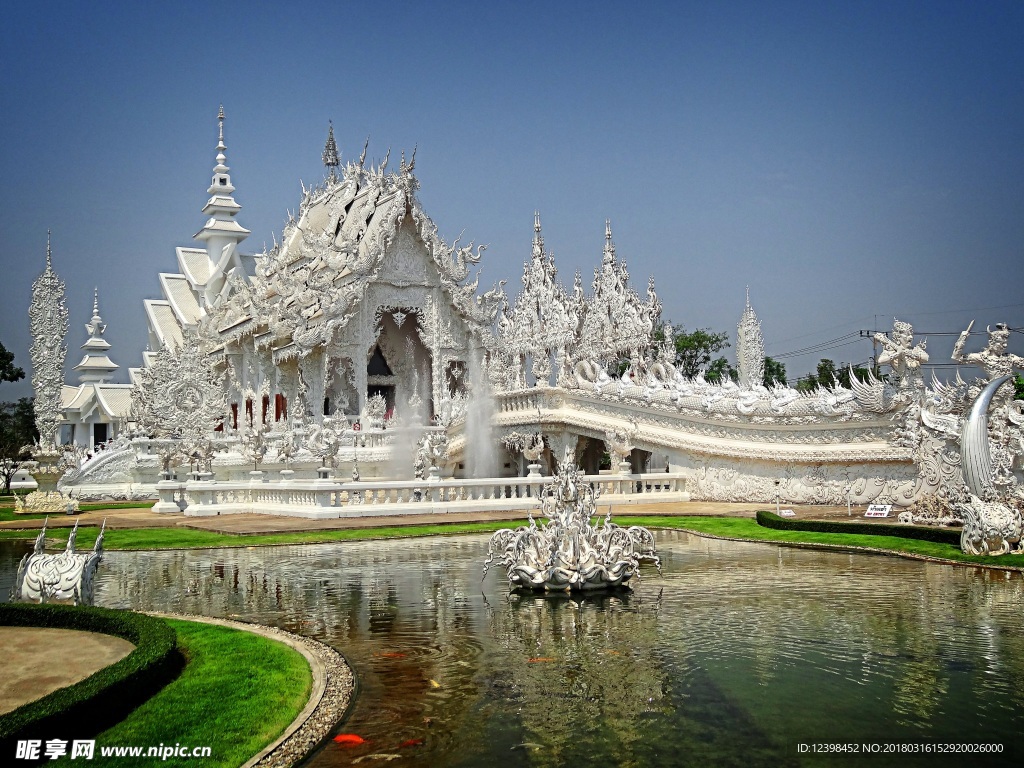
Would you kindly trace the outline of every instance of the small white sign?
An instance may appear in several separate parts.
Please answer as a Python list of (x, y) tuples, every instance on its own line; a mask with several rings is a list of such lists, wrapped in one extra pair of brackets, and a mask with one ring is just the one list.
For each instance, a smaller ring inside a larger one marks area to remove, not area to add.
[(879, 518), (889, 517), (892, 510), (892, 505), (870, 505), (865, 513), (864, 517), (881, 517)]
[(779, 512), (780, 517), (795, 517), (796, 513), (790, 509), (784, 509)]

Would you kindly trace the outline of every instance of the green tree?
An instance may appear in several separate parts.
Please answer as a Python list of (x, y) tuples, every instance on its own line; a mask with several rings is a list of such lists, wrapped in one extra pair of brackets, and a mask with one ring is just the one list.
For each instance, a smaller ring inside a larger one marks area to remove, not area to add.
[[(851, 366), (845, 364), (841, 366), (839, 373), (839, 379), (840, 385), (846, 388), (850, 388), (851, 384)], [(853, 378), (859, 381), (866, 381), (870, 375), (870, 371), (867, 367), (861, 366), (852, 366)]]
[(769, 356), (764, 357), (764, 374), (763, 383), (765, 387), (771, 387), (776, 383), (785, 385), (787, 381), (785, 364), (776, 360)]
[(732, 368), (724, 356), (714, 357), (718, 353), (730, 346), (727, 332), (716, 332), (709, 329), (697, 329), (688, 333), (683, 325), (673, 327), (676, 354), (674, 362), (678, 370), (685, 376), (692, 377), (705, 370), (708, 381), (719, 381), (723, 375), (731, 375)]
[(24, 370), (20, 367), (14, 365), (14, 354), (8, 350), (1, 342), (0, 345), (0, 382), (13, 382), (24, 378), (25, 374)]
[(1015, 399), (1019, 399), (1024, 400), (1024, 377), (1020, 374), (1015, 374), (1013, 384), (1014, 382), (1015, 394)]
[(0, 402), (0, 477), (3, 481), (3, 492), (8, 495), (11, 491), (10, 486), (14, 475), (26, 460), (31, 459), (31, 447), (38, 439), (38, 433), (36, 429), (32, 398), (20, 398), (17, 403), (9, 402)]
[[(801, 377), (794, 387), (801, 392), (811, 392), (819, 386), (831, 388), (837, 379), (841, 387), (849, 388), (851, 384), (850, 365), (841, 362), (838, 367), (832, 359), (821, 359), (817, 366), (816, 373)], [(853, 377), (860, 381), (868, 380), (870, 374), (869, 369), (863, 366), (852, 366)]]

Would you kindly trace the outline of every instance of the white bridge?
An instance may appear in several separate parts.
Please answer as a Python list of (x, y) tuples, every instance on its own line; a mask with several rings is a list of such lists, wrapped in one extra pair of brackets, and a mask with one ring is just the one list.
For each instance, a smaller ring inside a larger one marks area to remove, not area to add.
[[(155, 512), (183, 512), (189, 516), (206, 516), (247, 513), (282, 515), (318, 519), (390, 515), (503, 510), (520, 510), (525, 513), (539, 508), (548, 477), (442, 480), (438, 477), (400, 481), (360, 481), (338, 482), (330, 479), (304, 480), (286, 479), (268, 482), (266, 473), (256, 471), (249, 483), (195, 479), (186, 481), (162, 480), (156, 486), (160, 499), (154, 507)], [(684, 476), (678, 472), (622, 475), (585, 475), (582, 479), (598, 493), (600, 499), (618, 504), (689, 500)]]

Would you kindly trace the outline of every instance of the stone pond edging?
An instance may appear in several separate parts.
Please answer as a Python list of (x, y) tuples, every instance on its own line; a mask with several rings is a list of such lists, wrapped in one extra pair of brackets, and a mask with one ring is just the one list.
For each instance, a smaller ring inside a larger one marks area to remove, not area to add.
[(217, 625), (257, 634), (289, 646), (303, 655), (309, 664), (313, 679), (310, 696), (305, 707), (278, 738), (245, 763), (241, 768), (288, 768), (298, 763), (326, 738), (344, 715), (352, 698), (355, 682), (352, 670), (342, 655), (333, 648), (319, 641), (270, 626), (202, 616), (151, 612), (153, 616)]

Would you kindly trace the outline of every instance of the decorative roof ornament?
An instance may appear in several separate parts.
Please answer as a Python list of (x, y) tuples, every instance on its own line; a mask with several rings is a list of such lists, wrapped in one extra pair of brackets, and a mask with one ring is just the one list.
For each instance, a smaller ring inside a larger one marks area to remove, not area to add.
[(224, 140), (224, 125), (225, 115), (223, 105), (220, 105), (218, 115), (218, 126), (219, 136), (217, 148), (218, 152), (216, 157), (217, 163), (214, 169), (215, 173), (226, 173), (229, 169), (226, 165), (226, 146)]
[(66, 339), (69, 315), (65, 300), (65, 285), (52, 268), (52, 256), (49, 230), (47, 236), (46, 269), (34, 282), (32, 288), (32, 301), (29, 309), (30, 327), (32, 342), (30, 349), (33, 371), (32, 381), (35, 397), (34, 403), (36, 426), (40, 434), (39, 443), (43, 450), (56, 450), (59, 436), (59, 429), (63, 416), (62, 391), (64, 375), (63, 369), (67, 353)]
[(323, 163), (328, 169), (330, 179), (336, 178), (338, 168), (340, 164), (340, 157), (334, 135), (333, 126), (333, 122), (329, 120), (329, 133), (322, 156)]
[(91, 322), (86, 325), (86, 329), (90, 336), (102, 336), (106, 328), (106, 324), (102, 322), (102, 319), (99, 313), (98, 302), (98, 287), (94, 287), (94, 298)]
[(648, 291), (648, 301), (644, 301), (637, 292), (628, 286), (629, 276), (625, 262), (617, 261), (610, 221), (606, 219), (604, 252), (601, 266), (596, 269), (593, 284), (593, 296), (588, 300), (581, 297), (576, 308), (579, 319), (579, 330), (576, 342), (577, 351), (581, 358), (609, 365), (623, 355), (628, 355), (632, 358), (641, 358), (651, 344), (653, 330), (662, 307), (650, 284)]
[(557, 280), (557, 272), (552, 255), (546, 251), (542, 234), (539, 212), (535, 212), (531, 260), (524, 265), (522, 280), (523, 287), (510, 312), (506, 311), (501, 326), (503, 347), (513, 355), (531, 354), (534, 358), (535, 374), (539, 379), (544, 379), (543, 363), (552, 354), (557, 356), (563, 353), (572, 340), (576, 325), (569, 298)]
[(612, 233), (610, 219), (606, 219), (605, 242), (603, 257), (603, 263), (608, 264), (615, 264), (615, 247), (612, 238)]
[(94, 287), (94, 300), (91, 321), (84, 325), (89, 337), (82, 347), (85, 351), (85, 355), (80, 363), (73, 369), (78, 372), (80, 382), (104, 382), (120, 367), (110, 359), (107, 353), (111, 346), (103, 337), (107, 326), (103, 321), (98, 309), (98, 289)]
[(544, 253), (544, 240), (541, 231), (541, 221), (539, 211), (534, 211), (534, 220), (533, 252), (534, 259)]
[(752, 390), (763, 386), (764, 376), (764, 341), (759, 320), (750, 304), (749, 295), (749, 287), (747, 287), (745, 308), (737, 328), (737, 362), (739, 379), (738, 383), (741, 390)]

